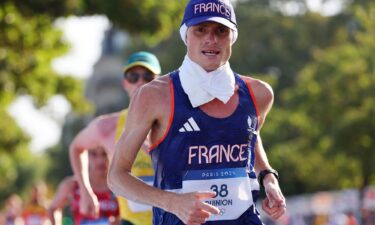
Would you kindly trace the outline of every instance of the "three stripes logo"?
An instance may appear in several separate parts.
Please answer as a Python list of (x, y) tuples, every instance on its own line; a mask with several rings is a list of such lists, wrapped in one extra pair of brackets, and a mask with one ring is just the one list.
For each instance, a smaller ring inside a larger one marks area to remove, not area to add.
[(195, 121), (193, 117), (190, 117), (186, 123), (184, 123), (183, 128), (182, 126), (179, 130), (179, 132), (189, 132), (200, 131), (200, 129)]

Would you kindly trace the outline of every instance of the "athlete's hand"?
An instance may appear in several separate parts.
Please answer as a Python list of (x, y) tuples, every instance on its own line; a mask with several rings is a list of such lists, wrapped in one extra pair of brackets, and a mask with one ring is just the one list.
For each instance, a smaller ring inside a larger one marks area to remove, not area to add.
[[(282, 216), (286, 211), (286, 204), (285, 199), (282, 193), (277, 180), (272, 176), (267, 176), (264, 180), (264, 182), (263, 182), (267, 198), (263, 200), (262, 205), (262, 209), (274, 220), (276, 220)], [(266, 178), (270, 178), (268, 179), (266, 181)]]
[(177, 195), (177, 197), (173, 199), (170, 205), (171, 206), (170, 211), (174, 214), (187, 225), (199, 225), (205, 223), (211, 214), (219, 214), (219, 209), (207, 203), (203, 202), (203, 199), (207, 199), (215, 197), (215, 192), (193, 192), (191, 193), (181, 194)]
[(98, 218), (99, 216), (99, 202), (96, 195), (94, 193), (90, 193), (87, 191), (81, 190), (80, 192), (80, 196), (79, 209), (81, 214), (86, 216), (94, 218)]

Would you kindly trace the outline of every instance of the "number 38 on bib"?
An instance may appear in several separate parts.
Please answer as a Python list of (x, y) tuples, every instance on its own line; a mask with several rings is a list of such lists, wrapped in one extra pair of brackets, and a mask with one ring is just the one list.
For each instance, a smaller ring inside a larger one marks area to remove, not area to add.
[(198, 191), (210, 191), (215, 192), (214, 198), (203, 200), (207, 203), (217, 207), (221, 212), (217, 215), (211, 215), (207, 221), (228, 220), (232, 220), (236, 219), (242, 215), (253, 203), (250, 181), (246, 168), (227, 168), (225, 169), (201, 170), (193, 170), (187, 171), (183, 181), (183, 192), (186, 193)]

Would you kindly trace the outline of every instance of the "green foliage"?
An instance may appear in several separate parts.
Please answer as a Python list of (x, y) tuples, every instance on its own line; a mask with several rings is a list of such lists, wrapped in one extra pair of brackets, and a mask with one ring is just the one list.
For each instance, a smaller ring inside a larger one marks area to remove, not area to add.
[(294, 84), (295, 78), (300, 70), (312, 59), (312, 51), (317, 48), (323, 48), (332, 43), (336, 30), (340, 26), (332, 26), (332, 20), (317, 14), (310, 13), (299, 16), (286, 16), (261, 3), (250, 1), (246, 1), (238, 4), (236, 10), (239, 29), (239, 37), (233, 48), (233, 54), (231, 58), (231, 65), (239, 72), (245, 74), (252, 74), (257, 73), (268, 74), (272, 74), (279, 77), (279, 83), (274, 88), (276, 92)]
[[(333, 17), (324, 17), (318, 14), (309, 13), (297, 16), (286, 16), (269, 6), (270, 0), (237, 1), (236, 13), (239, 26), (239, 38), (233, 47), (231, 65), (234, 70), (242, 74), (251, 75), (267, 81), (273, 86), (276, 98), (274, 106), (262, 131), (263, 142), (273, 167), (278, 169), (285, 194), (292, 194), (350, 187), (360, 187), (369, 183), (374, 184), (374, 144), (373, 135), (375, 131), (374, 117), (375, 53), (375, 8), (371, 1), (354, 1), (352, 15), (350, 10)], [(81, 83), (69, 76), (59, 77), (50, 67), (52, 59), (65, 53), (68, 48), (61, 40), (61, 32), (53, 27), (51, 22), (58, 16), (76, 13), (81, 15), (94, 14), (106, 14), (114, 25), (131, 33), (133, 38), (129, 52), (142, 49), (154, 52), (160, 60), (164, 73), (177, 69), (181, 64), (186, 48), (179, 36), (178, 31), (186, 1), (150, 0), (141, 1), (131, 0), (78, 0), (74, 1), (44, 0), (28, 1), (17, 0), (0, 2), (0, 115), (3, 119), (0, 123), (0, 145), (0, 201), (12, 191), (20, 191), (36, 177), (45, 175), (55, 185), (63, 177), (71, 173), (68, 160), (67, 147), (75, 133), (82, 127), (82, 121), (71, 131), (64, 130), (63, 143), (49, 150), (46, 157), (32, 155), (27, 147), (29, 139), (16, 125), (6, 112), (7, 106), (19, 95), (31, 95), (36, 105), (41, 106), (54, 94), (65, 95), (77, 111), (86, 112), (90, 109), (82, 96)]]
[[(15, 193), (23, 193), (32, 182), (39, 177), (43, 177), (47, 168), (45, 157), (36, 155), (29, 151), (27, 144), (26, 139), (21, 142), (15, 142), (13, 147), (5, 152), (2, 148), (0, 151), (0, 165), (1, 163), (0, 172), (0, 205), (10, 194)], [(16, 126), (13, 126), (4, 132), (10, 131)], [(1, 125), (2, 131), (4, 128), (2, 123)], [(18, 138), (22, 137), (21, 133)]]
[(49, 160), (50, 163), (48, 167), (49, 168), (46, 174), (46, 176), (50, 184), (56, 188), (63, 178), (69, 175), (72, 175), (72, 171), (70, 165), (69, 155), (69, 151), (67, 147), (62, 145), (61, 145), (57, 145), (53, 147), (46, 150), (47, 156)]
[(2, 118), (0, 121), (0, 144), (1, 142), (0, 148), (0, 152), (8, 153), (12, 153), (13, 151), (17, 151), (17, 148), (23, 148), (25, 144), (29, 141), (29, 137), (28, 137), (21, 131), (19, 127), (17, 127), (15, 122), (6, 111), (0, 109), (0, 118)]
[(34, 155), (28, 148), (29, 138), (21, 130), (7, 111), (8, 106), (19, 96), (27, 95), (31, 96), (36, 106), (41, 107), (54, 95), (59, 94), (66, 96), (76, 111), (85, 112), (90, 108), (83, 95), (81, 82), (69, 76), (59, 76), (51, 69), (51, 60), (67, 52), (68, 46), (61, 39), (61, 31), (53, 27), (53, 18), (47, 14), (32, 14), (31, 5), (41, 3), (41, 1), (20, 2), (2, 1), (0, 5), (0, 28), (1, 32), (0, 39), (0, 115), (2, 119), (0, 123), (0, 193), (0, 203), (8, 195), (13, 192), (22, 192), (33, 180), (44, 176), (48, 160), (43, 156)]
[[(354, 19), (359, 27), (355, 31), (348, 29), (339, 36), (340, 40), (335, 44), (323, 49), (318, 49), (314, 51), (312, 62), (305, 66), (298, 76), (296, 85), (282, 92), (282, 102), (284, 107), (276, 107), (271, 114), (269, 124), (273, 124), (265, 131), (270, 140), (276, 141), (276, 145), (270, 147), (272, 160), (286, 175), (284, 179), (291, 193), (351, 187), (362, 187), (375, 182), (371, 176), (375, 170), (374, 164), (375, 156), (372, 151), (375, 145), (371, 135), (375, 133), (375, 124), (373, 118), (375, 114), (374, 104), (375, 88), (375, 56), (374, 21), (375, 4), (368, 8), (356, 7)], [(334, 174), (336, 180), (331, 180)], [(271, 133), (276, 130), (280, 132)]]
[(1, 5), (0, 12), (0, 27), (3, 35), (0, 36), (0, 92), (2, 107), (7, 106), (17, 95), (31, 95), (36, 105), (40, 106), (46, 103), (50, 97), (56, 94), (68, 95), (70, 102), (80, 102), (82, 103), (73, 105), (87, 107), (83, 98), (80, 94), (82, 90), (78, 81), (67, 77), (60, 77), (51, 69), (51, 63), (53, 59), (67, 52), (67, 47), (61, 40), (61, 31), (53, 27), (50, 16), (42, 15), (36, 15), (31, 19), (25, 18), (12, 3)]
[(22, 190), (24, 186), (19, 186), (20, 183), (23, 182), (27, 183), (31, 177), (29, 176), (22, 176), (29, 170), (22, 170), (21, 168), (28, 164), (32, 158), (28, 158), (29, 155), (30, 157), (30, 153), (27, 149), (27, 145), (29, 141), (29, 137), (26, 136), (16, 124), (15, 122), (6, 111), (0, 108), (0, 117), (2, 118), (0, 121), (0, 165), (0, 206), (2, 201), (14, 191), (18, 191)]
[[(259, 78), (266, 80), (274, 86), (276, 97), (275, 105), (262, 132), (263, 140), (273, 166), (280, 170), (282, 186), (286, 194), (292, 194), (342, 188), (360, 187), (369, 182), (374, 182), (372, 176), (374, 169), (371, 165), (374, 160), (370, 151), (374, 145), (370, 134), (374, 133), (373, 114), (374, 67), (373, 16), (372, 7), (360, 7), (356, 9), (356, 16), (346, 13), (333, 17), (326, 17), (310, 13), (294, 17), (289, 17), (281, 14), (261, 2), (251, 1), (238, 2), (236, 10), (239, 24), (239, 38), (233, 49), (231, 64), (236, 71), (245, 74), (259, 74)], [(153, 48), (143, 44), (139, 33), (135, 35), (129, 52), (144, 48), (153, 52), (160, 58), (164, 73), (178, 68), (186, 51), (185, 47), (176, 30), (171, 37)], [(332, 179), (333, 174), (337, 179)]]
[(54, 18), (58, 17), (65, 16), (72, 13), (78, 13), (82, 11), (82, 0), (13, 0), (12, 2), (23, 15), (27, 17), (33, 17), (37, 14), (45, 14), (50, 16)]
[[(279, 170), (283, 189), (287, 195), (333, 189), (361, 187), (366, 182), (375, 182), (369, 174), (375, 174), (372, 166), (374, 159), (370, 149), (375, 149), (371, 134), (375, 133), (373, 121), (374, 72), (374, 21), (371, 7), (357, 7), (355, 17), (348, 11), (333, 17), (324, 17), (318, 14), (309, 13), (293, 17), (280, 14), (263, 2), (251, 1), (242, 1), (237, 4), (236, 11), (239, 28), (239, 38), (233, 47), (231, 66), (237, 72), (257, 77), (270, 83), (274, 89), (276, 100), (262, 131), (263, 143), (273, 166)], [(129, 52), (139, 49), (146, 49), (152, 51), (159, 57), (164, 73), (177, 69), (181, 64), (186, 48), (179, 36), (178, 32), (174, 32), (168, 40), (162, 42), (154, 48), (146, 48), (136, 36), (132, 42)]]
[(137, 35), (151, 47), (162, 40), (166, 39), (179, 24), (187, 0), (176, 1), (164, 0), (144, 0), (140, 1), (134, 0), (110, 0), (106, 1), (96, 0), (71, 0), (67, 1), (63, 0), (16, 0), (12, 1), (6, 0), (2, 5), (11, 4), (26, 18), (34, 18), (35, 15), (45, 15), (53, 19), (70, 15), (91, 15), (102, 14), (107, 16), (116, 26), (129, 32), (134, 35)]
[(183, 12), (186, 0), (181, 1), (159, 0), (146, 0), (142, 1), (134, 0), (110, 0), (106, 1), (98, 0), (85, 0), (85, 8), (88, 12), (104, 14), (114, 23), (132, 34), (138, 35), (146, 41), (150, 45), (154, 45), (160, 41), (160, 40), (168, 38), (175, 28), (180, 25), (180, 19)]
[(57, 83), (55, 87), (55, 93), (61, 94), (61, 95), (65, 96), (75, 110), (75, 111), (80, 113), (81, 114), (87, 114), (88, 112), (92, 112), (93, 108), (93, 105), (92, 105), (85, 99), (84, 94), (82, 82), (70, 76), (61, 76), (57, 77)]
[(48, 170), (46, 173), (46, 177), (49, 182), (52, 186), (57, 187), (61, 180), (67, 176), (72, 174), (72, 170), (70, 165), (69, 154), (69, 147), (74, 138), (80, 130), (82, 130), (86, 124), (87, 121), (83, 117), (78, 117), (73, 120), (71, 119), (65, 125), (63, 128), (63, 132), (60, 144), (51, 148), (46, 150), (46, 156), (49, 160)]

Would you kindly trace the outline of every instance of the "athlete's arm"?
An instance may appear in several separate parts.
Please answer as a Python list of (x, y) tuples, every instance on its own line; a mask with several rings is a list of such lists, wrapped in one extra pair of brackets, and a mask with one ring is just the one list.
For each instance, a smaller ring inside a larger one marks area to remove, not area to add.
[(152, 142), (154, 143), (162, 137), (166, 130), (168, 125), (171, 108), (170, 104), (171, 98), (169, 90), (169, 77), (163, 77), (160, 79), (155, 80), (148, 84), (141, 87), (134, 96), (131, 102), (124, 131), (120, 139), (117, 143), (108, 176), (109, 187), (117, 194), (131, 200), (161, 208), (174, 214), (180, 218), (185, 224), (202, 224), (209, 217), (210, 213), (217, 213), (217, 209), (214, 207), (202, 202), (201, 199), (213, 197), (215, 193), (200, 193), (178, 194), (161, 190), (146, 184), (131, 174), (131, 168), (138, 152), (149, 131), (152, 130), (151, 135)]
[(88, 161), (88, 154), (87, 150), (100, 144), (99, 140), (100, 138), (100, 133), (97, 128), (97, 124), (101, 117), (95, 119), (85, 128), (77, 134), (70, 146), (69, 153), (71, 165), (75, 176), (79, 186), (81, 196), (80, 203), (80, 212), (84, 215), (92, 216), (96, 217), (99, 216), (99, 203), (97, 198), (93, 191), (89, 180)]
[(74, 177), (69, 177), (67, 178), (66, 178), (60, 183), (55, 195), (48, 209), (48, 213), (50, 221), (51, 221), (52, 225), (61, 225), (62, 223), (62, 209), (67, 205), (68, 201), (68, 197), (72, 195), (72, 186), (74, 181)]
[[(254, 93), (257, 106), (259, 120), (258, 137), (255, 147), (255, 168), (258, 173), (263, 170), (272, 168), (269, 162), (264, 148), (262, 142), (260, 131), (263, 125), (267, 115), (271, 108), (273, 103), (274, 97), (272, 89), (267, 83), (255, 79), (247, 78), (250, 83), (252, 89)], [(276, 220), (285, 213), (285, 199), (281, 191), (277, 178), (273, 174), (269, 174), (264, 177), (263, 183), (267, 197), (263, 202), (262, 207), (265, 212), (272, 218)]]

